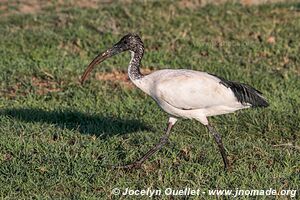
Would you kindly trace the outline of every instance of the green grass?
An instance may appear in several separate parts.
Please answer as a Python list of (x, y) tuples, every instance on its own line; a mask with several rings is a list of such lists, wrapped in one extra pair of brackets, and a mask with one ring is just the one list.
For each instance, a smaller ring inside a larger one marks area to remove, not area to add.
[[(115, 188), (148, 189), (181, 188), (188, 187), (205, 191), (209, 189), (297, 189), (299, 194), (300, 178), (300, 166), (299, 149), (273, 145), (290, 143), (295, 147), (299, 146), (300, 130), (300, 55), (300, 3), (291, 3), (245, 7), (235, 4), (188, 9), (180, 7), (177, 2), (159, 1), (142, 1), (132, 4), (126, 3), (104, 4), (97, 8), (49, 7), (37, 13), (6, 15), (0, 18), (0, 86), (0, 194), (2, 198), (12, 199), (37, 198), (55, 198), (94, 199), (98, 198), (119, 199), (110, 192)], [(146, 162), (141, 170), (133, 171), (112, 170), (109, 165), (127, 163), (139, 157), (155, 144), (163, 133), (167, 122), (167, 114), (161, 111), (154, 101), (136, 88), (130, 88), (107, 81), (95, 79), (95, 72), (124, 71), (130, 58), (128, 53), (117, 56), (99, 66), (83, 87), (78, 83), (79, 78), (87, 65), (96, 54), (117, 42), (126, 32), (138, 32), (144, 40), (146, 50), (143, 62), (145, 66), (156, 69), (173, 68), (184, 68), (205, 71), (233, 80), (247, 83), (262, 91), (271, 105), (265, 109), (250, 109), (227, 115), (209, 118), (223, 136), (223, 141), (233, 165), (233, 171), (224, 172), (222, 160), (215, 143), (204, 127), (196, 121), (180, 120), (172, 132), (170, 144)], [(270, 36), (275, 37), (275, 44), (266, 42)], [(201, 198), (217, 198), (202, 194)], [(135, 199), (127, 196), (122, 198)], [(171, 197), (163, 196), (165, 200)]]

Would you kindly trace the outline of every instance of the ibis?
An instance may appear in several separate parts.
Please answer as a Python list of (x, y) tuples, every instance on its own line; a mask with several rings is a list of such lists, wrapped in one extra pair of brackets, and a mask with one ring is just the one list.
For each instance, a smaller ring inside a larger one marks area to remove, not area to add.
[(218, 76), (209, 73), (185, 69), (165, 69), (156, 71), (148, 75), (143, 75), (140, 70), (141, 63), (144, 53), (144, 45), (138, 34), (132, 33), (128, 33), (118, 42), (110, 48), (97, 56), (88, 66), (81, 78), (82, 85), (89, 74), (96, 65), (108, 58), (125, 51), (130, 51), (131, 57), (128, 68), (128, 75), (132, 83), (154, 99), (157, 103), (169, 116), (166, 131), (160, 141), (143, 156), (132, 163), (124, 165), (118, 166), (118, 168), (129, 169), (140, 168), (145, 161), (156, 152), (158, 151), (168, 142), (171, 130), (174, 125), (179, 118), (188, 119), (193, 119), (198, 121), (205, 126), (212, 135), (220, 151), (224, 164), (225, 169), (229, 169), (230, 165), (222, 140), (221, 136), (207, 119), (208, 117), (230, 113), (232, 113), (238, 110), (253, 107), (268, 107), (268, 103), (260, 91), (246, 84), (230, 81)]

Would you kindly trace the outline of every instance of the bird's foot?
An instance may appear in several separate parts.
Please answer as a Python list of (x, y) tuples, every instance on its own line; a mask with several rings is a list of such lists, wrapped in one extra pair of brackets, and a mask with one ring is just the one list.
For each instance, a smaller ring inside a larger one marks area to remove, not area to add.
[(231, 171), (232, 168), (231, 165), (226, 165), (225, 167), (224, 165), (224, 170), (227, 171)]
[(142, 165), (142, 163), (140, 162), (135, 162), (127, 165), (113, 166), (113, 169), (122, 169), (127, 170), (140, 169)]
[(222, 161), (224, 161), (224, 170), (230, 172), (233, 170), (232, 165), (232, 163), (230, 159), (229, 161), (227, 155), (226, 158)]

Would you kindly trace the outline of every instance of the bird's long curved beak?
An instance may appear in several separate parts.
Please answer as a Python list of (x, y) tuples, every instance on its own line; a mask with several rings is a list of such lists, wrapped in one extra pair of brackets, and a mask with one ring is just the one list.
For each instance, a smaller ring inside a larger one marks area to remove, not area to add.
[(81, 78), (81, 84), (83, 84), (89, 74), (94, 68), (96, 65), (102, 62), (106, 59), (118, 53), (118, 49), (116, 47), (112, 47), (114, 48), (111, 48), (102, 53), (101, 53), (95, 58), (93, 60), (88, 66), (83, 74)]

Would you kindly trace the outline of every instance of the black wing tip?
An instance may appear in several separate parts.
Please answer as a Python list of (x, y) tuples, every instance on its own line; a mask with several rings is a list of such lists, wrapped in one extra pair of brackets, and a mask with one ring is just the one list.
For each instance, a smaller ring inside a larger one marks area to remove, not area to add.
[(269, 104), (266, 99), (262, 96), (262, 92), (261, 92), (258, 90), (249, 85), (226, 80), (222, 78), (218, 77), (221, 80), (220, 83), (227, 87), (231, 89), (238, 101), (244, 105), (250, 104), (252, 108), (253, 107), (267, 107), (270, 105)]
[(220, 79), (220, 84), (224, 85), (226, 87), (231, 89), (235, 96), (238, 101), (242, 104), (246, 106), (250, 104), (252, 108), (253, 107), (267, 107), (270, 105), (269, 104), (266, 99), (262, 96), (262, 92), (261, 92), (258, 90), (249, 85), (242, 83), (235, 82), (233, 81), (229, 81), (223, 78), (213, 74), (208, 73), (211, 75), (216, 77)]
[(239, 84), (243, 86), (241, 87), (246, 87), (247, 92), (250, 93), (248, 100), (247, 104), (248, 103), (249, 103), (253, 106), (251, 107), (268, 107), (270, 105), (264, 97), (262, 96), (263, 94), (262, 92), (246, 84)]
[(270, 105), (263, 97), (259, 96), (259, 99), (256, 100), (255, 103), (251, 103), (252, 107), (269, 107)]

